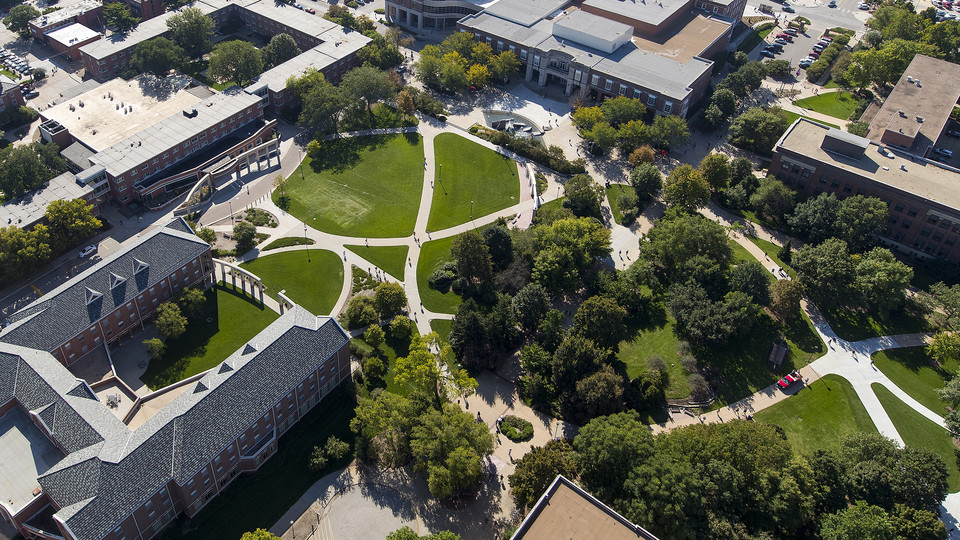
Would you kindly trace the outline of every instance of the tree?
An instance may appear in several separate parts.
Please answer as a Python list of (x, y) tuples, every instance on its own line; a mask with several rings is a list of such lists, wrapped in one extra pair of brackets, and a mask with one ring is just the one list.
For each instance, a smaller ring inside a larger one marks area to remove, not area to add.
[(236, 253), (239, 255), (245, 253), (254, 247), (256, 239), (256, 228), (251, 224), (245, 221), (243, 221), (236, 224), (233, 229), (233, 236), (236, 243)]
[(347, 106), (348, 100), (342, 91), (337, 87), (326, 81), (323, 75), (314, 68), (310, 68), (300, 77), (291, 77), (287, 82), (287, 86), (301, 99), (303, 103), (298, 121), (299, 125), (325, 133), (335, 132)]
[(482, 459), (493, 452), (493, 437), (485, 424), (476, 422), (473, 416), (454, 404), (445, 403), (440, 410), (431, 408), (421, 416), (419, 425), (413, 427), (410, 444), (416, 468), (428, 471), (428, 486), (432, 495), (437, 498), (446, 498), (459, 491), (476, 484), (480, 479), (482, 471)]
[(183, 290), (177, 299), (177, 304), (183, 313), (189, 318), (195, 318), (203, 314), (203, 309), (206, 302), (206, 297), (203, 291), (194, 287), (190, 287)]
[(775, 107), (768, 109), (757, 107), (752, 107), (737, 117), (730, 126), (729, 135), (730, 142), (739, 147), (765, 155), (770, 155), (773, 146), (786, 130), (789, 124), (783, 111)]
[(646, 107), (641, 103), (639, 99), (630, 98), (625, 96), (618, 96), (613, 98), (605, 100), (600, 106), (600, 108), (605, 120), (611, 125), (615, 127), (628, 122), (639, 120), (646, 114)]
[(529, 333), (534, 332), (538, 327), (541, 321), (550, 308), (550, 299), (547, 291), (543, 286), (538, 283), (529, 283), (520, 290), (514, 297), (512, 301), (520, 323), (524, 330)]
[(642, 163), (635, 167), (630, 176), (630, 182), (640, 200), (645, 201), (654, 197), (661, 191), (663, 184), (663, 180), (661, 172), (651, 163)]
[(960, 317), (960, 285), (947, 286), (942, 282), (938, 282), (930, 287), (930, 292), (945, 315), (948, 323), (951, 327), (955, 328), (957, 323), (957, 318)]
[(28, 29), (28, 25), (29, 21), (41, 16), (40, 12), (32, 6), (28, 4), (19, 4), (9, 9), (9, 15), (3, 21), (9, 30), (16, 33), (25, 33)]
[(375, 305), (374, 299), (368, 296), (362, 295), (357, 295), (352, 298), (349, 303), (345, 312), (349, 323), (349, 328), (360, 328), (374, 324), (378, 322), (379, 318)]
[(597, 347), (591, 339), (580, 336), (569, 335), (560, 345), (554, 354), (551, 364), (551, 372), (553, 385), (559, 391), (569, 391), (575, 388), (576, 382), (597, 371), (602, 367), (603, 361), (607, 357), (607, 352)]
[(638, 164), (649, 157), (648, 162), (652, 162), (654, 158), (652, 148), (644, 144), (649, 141), (649, 127), (640, 120), (631, 120), (622, 124), (617, 128), (616, 141), (622, 157), (631, 155), (643, 145), (645, 145), (644, 155), (637, 154), (634, 158), (634, 165)]
[(269, 69), (297, 56), (302, 52), (293, 38), (289, 34), (281, 33), (273, 36), (268, 44), (261, 49), (263, 60), (264, 68)]
[(731, 90), (727, 88), (718, 88), (714, 93), (711, 99), (711, 103), (717, 107), (723, 115), (724, 118), (730, 117), (736, 110), (737, 98)]
[(484, 86), (489, 82), (490, 74), (488, 67), (486, 65), (478, 64), (472, 64), (466, 71), (467, 82), (471, 87), (480, 88)]
[(674, 169), (667, 177), (663, 186), (663, 197), (668, 206), (675, 207), (691, 213), (706, 205), (710, 196), (710, 185), (703, 177), (700, 172), (689, 165), (685, 164)]
[(776, 255), (779, 260), (788, 265), (792, 263), (792, 242), (789, 238), (778, 250)]
[(498, 80), (503, 80), (508, 79), (518, 74), (522, 64), (513, 51), (506, 50), (492, 58), (489, 65), (490, 72), (492, 77)]
[(841, 240), (831, 238), (816, 246), (805, 245), (795, 253), (793, 266), (797, 270), (799, 281), (807, 295), (827, 305), (836, 305), (849, 298), (849, 292), (853, 283), (855, 268), (854, 264), (848, 252), (846, 243)]
[(788, 220), (789, 225), (797, 234), (813, 243), (819, 243), (830, 237), (837, 237), (837, 221), (841, 204), (834, 194), (822, 193), (816, 197), (808, 199), (797, 204)]
[(593, 419), (581, 428), (574, 440), (574, 447), (577, 451), (576, 462), (580, 470), (580, 479), (588, 490), (603, 500), (613, 500), (624, 492), (623, 485), (634, 465), (644, 461), (654, 453), (654, 441), (647, 426), (640, 422), (637, 412), (629, 411)]
[(618, 131), (605, 121), (595, 123), (591, 130), (586, 131), (582, 134), (585, 140), (591, 143), (593, 152), (597, 154), (602, 154), (613, 148), (617, 141), (618, 135)]
[(212, 18), (198, 8), (187, 7), (169, 18), (166, 23), (171, 32), (171, 39), (185, 51), (191, 58), (196, 58), (211, 50), (213, 46), (211, 41), (216, 25)]
[(401, 314), (407, 306), (407, 298), (404, 289), (400, 284), (393, 282), (382, 282), (375, 288), (375, 305), (381, 319), (387, 319)]
[(882, 508), (868, 504), (860, 499), (851, 507), (825, 517), (822, 521), (820, 532), (821, 536), (824, 540), (894, 540), (896, 536), (894, 528), (886, 512)]
[(534, 447), (515, 463), (514, 473), (509, 476), (509, 482), (511, 493), (518, 508), (525, 509), (532, 507), (543, 494), (557, 476), (562, 475), (568, 478), (575, 478), (577, 473), (572, 446), (565, 439), (553, 439), (542, 447)]
[(142, 72), (147, 72), (159, 77), (164, 77), (172, 70), (182, 68), (186, 60), (184, 50), (165, 37), (159, 37), (137, 44), (130, 62), (131, 66)]
[(377, 102), (391, 99), (396, 94), (396, 87), (389, 77), (386, 72), (371, 66), (360, 66), (349, 71), (344, 75), (340, 85), (341, 91), (348, 96), (352, 96), (356, 99), (362, 100), (368, 114), (372, 115), (371, 106)]
[(492, 264), (495, 271), (501, 271), (507, 268), (513, 259), (513, 245), (510, 233), (505, 226), (499, 224), (495, 224), (483, 229), (482, 236), (490, 254)]
[(240, 540), (281, 540), (280, 538), (274, 535), (268, 531), (261, 528), (259, 528), (252, 532), (245, 532), (242, 536)]
[(27, 145), (8, 146), (0, 151), (0, 189), (7, 199), (18, 197), (37, 187), (41, 186), (54, 177), (66, 171), (66, 161), (59, 155), (58, 146), (49, 144), (32, 143)]
[(575, 397), (568, 406), (567, 413), (573, 418), (588, 419), (620, 412), (624, 409), (624, 382), (623, 377), (614, 372), (612, 367), (605, 365), (597, 372), (577, 381), (576, 386)]
[(50, 259), (52, 253), (49, 227), (38, 223), (28, 232), (14, 225), (0, 228), (0, 273), (4, 280), (13, 280), (39, 267)]
[(748, 180), (748, 179), (755, 180), (755, 177), (753, 173), (753, 163), (747, 157), (736, 157), (730, 161), (730, 185), (736, 185)]
[(415, 104), (412, 96), (409, 91), (405, 89), (397, 94), (397, 109), (405, 118), (412, 115), (415, 111)]
[(319, 446), (315, 446), (312, 451), (308, 463), (308, 469), (312, 472), (319, 472), (326, 468), (328, 460), (323, 448)]
[(605, 121), (604, 115), (600, 107), (578, 107), (571, 113), (571, 119), (574, 125), (582, 132), (589, 131), (599, 122)]
[(445, 89), (452, 92), (457, 92), (465, 88), (468, 83), (467, 71), (468, 65), (465, 59), (458, 53), (454, 51), (446, 54), (441, 58), (440, 74), (439, 75), (441, 86)]
[(50, 235), (54, 248), (60, 251), (75, 245), (92, 236), (102, 227), (101, 221), (92, 215), (92, 205), (81, 199), (74, 199), (70, 200), (58, 199), (49, 203), (45, 212), (45, 217), (47, 221)]
[(203, 227), (196, 232), (197, 236), (212, 246), (216, 243), (217, 238), (216, 233), (213, 229), (207, 227)]
[(934, 512), (928, 510), (916, 509), (903, 504), (897, 504), (889, 514), (897, 538), (904, 538), (920, 540), (946, 540), (948, 537), (945, 525)]
[(730, 276), (730, 286), (731, 290), (746, 293), (756, 303), (762, 305), (767, 305), (770, 301), (770, 284), (767, 271), (758, 261), (752, 260), (736, 265), (733, 269)]
[(610, 251), (610, 231), (600, 224), (597, 220), (589, 218), (564, 218), (555, 221), (547, 226), (539, 226), (535, 228), (535, 242), (537, 253), (534, 262), (533, 279), (549, 290), (554, 291), (564, 290), (575, 285), (579, 279), (580, 273), (588, 268), (596, 258), (607, 255)]
[(333, 461), (337, 461), (343, 458), (350, 452), (350, 444), (341, 440), (332, 434), (327, 440), (324, 449), (326, 456)]
[(770, 309), (776, 316), (782, 320), (792, 320), (800, 317), (800, 303), (802, 299), (802, 287), (798, 282), (790, 280), (777, 280), (770, 287)]
[(960, 359), (960, 336), (950, 333), (941, 331), (934, 335), (932, 340), (926, 347), (926, 353), (935, 361), (941, 365)]
[(103, 11), (104, 18), (108, 26), (115, 28), (118, 32), (123, 33), (139, 24), (140, 18), (134, 17), (127, 6), (122, 2), (110, 2), (104, 4)]
[(641, 245), (642, 256), (649, 261), (657, 274), (672, 280), (683, 280), (688, 276), (683, 273), (684, 266), (692, 259), (701, 256), (715, 262), (725, 272), (733, 257), (726, 231), (722, 226), (699, 215), (674, 214), (658, 221)]
[(470, 230), (456, 237), (451, 245), (451, 254), (456, 263), (458, 276), (468, 283), (484, 283), (492, 278), (492, 264), (489, 250), (480, 233), (474, 230)]
[(374, 399), (361, 397), (355, 411), (355, 416), (350, 423), (351, 430), (357, 434), (356, 444), (358, 457), (364, 460), (375, 460), (383, 467), (399, 467), (405, 465), (411, 459), (410, 436), (413, 427), (424, 408), (428, 405), (391, 392), (380, 392)]
[(146, 346), (148, 354), (151, 360), (156, 360), (161, 358), (165, 351), (165, 344), (158, 338), (153, 338), (142, 341), (142, 343)]
[(240, 40), (233, 40), (219, 43), (210, 55), (208, 69), (209, 75), (220, 82), (231, 81), (241, 86), (255, 78), (263, 72), (263, 59), (260, 53), (251, 42)]
[(672, 148), (685, 146), (690, 136), (688, 124), (682, 117), (670, 114), (672, 115), (661, 115), (656, 117), (653, 124), (650, 129), (650, 135), (652, 140)]
[(906, 290), (913, 276), (913, 270), (905, 264), (897, 260), (889, 250), (877, 247), (864, 255), (856, 266), (855, 286), (870, 304), (885, 312), (889, 312), (902, 306), (906, 298)]
[[(399, 385), (409, 384), (416, 388), (433, 395), (438, 403), (444, 402), (451, 393), (464, 397), (473, 393), (477, 386), (476, 380), (470, 377), (464, 369), (457, 365), (450, 352), (450, 345), (441, 341), (436, 333), (433, 332), (425, 336), (417, 336), (412, 340), (407, 357), (396, 359), (395, 378)], [(431, 348), (438, 352), (432, 354)]]
[(175, 339), (181, 336), (185, 332), (187, 324), (187, 319), (182, 315), (179, 307), (175, 304), (171, 302), (163, 302), (157, 309), (155, 322), (158, 333), (166, 339)]
[(698, 169), (701, 175), (707, 182), (713, 190), (718, 192), (726, 188), (730, 180), (730, 172), (729, 161), (726, 155), (719, 153), (710, 153), (701, 160)]
[(363, 340), (374, 350), (375, 354), (385, 342), (385, 333), (381, 327), (373, 324), (363, 335)]
[(574, 322), (570, 333), (594, 340), (599, 347), (617, 350), (620, 342), (625, 338), (626, 328), (624, 320), (627, 312), (611, 298), (599, 296), (594, 296), (589, 298), (580, 305), (574, 317)]
[(750, 204), (759, 212), (771, 218), (778, 220), (784, 219), (794, 207), (794, 199), (795, 193), (781, 182), (773, 177), (766, 177), (760, 181), (760, 185), (755, 192), (750, 198)]
[(564, 186), (565, 199), (563, 207), (570, 208), (577, 217), (594, 217), (599, 218), (601, 214), (601, 202), (605, 194), (602, 186), (593, 181), (590, 176), (583, 174), (578, 174), (569, 179)]
[(629, 153), (628, 160), (632, 166), (637, 167), (643, 164), (652, 164), (656, 157), (654, 149), (648, 144), (642, 144)]
[(857, 252), (867, 249), (875, 243), (874, 236), (879, 234), (885, 229), (888, 216), (887, 204), (878, 198), (857, 195), (852, 197), (845, 198), (841, 203), (837, 217), (836, 230), (840, 239), (845, 240), (852, 251)]

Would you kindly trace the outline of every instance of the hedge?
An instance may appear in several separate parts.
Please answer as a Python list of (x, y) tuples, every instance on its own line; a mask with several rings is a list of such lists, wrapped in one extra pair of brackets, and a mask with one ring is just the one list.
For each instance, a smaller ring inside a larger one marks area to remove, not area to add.
[(530, 422), (512, 415), (508, 415), (504, 419), (500, 427), (500, 431), (509, 439), (514, 442), (521, 442), (529, 440), (533, 437), (533, 427)]

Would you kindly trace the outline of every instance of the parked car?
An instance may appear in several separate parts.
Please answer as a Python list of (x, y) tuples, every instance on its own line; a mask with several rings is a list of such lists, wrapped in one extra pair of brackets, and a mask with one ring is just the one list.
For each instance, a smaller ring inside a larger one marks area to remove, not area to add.
[(869, 10), (870, 8), (869, 4), (861, 3), (859, 4), (858, 5), (858, 9), (863, 10)]
[(816, 51), (810, 51), (812, 52), (808, 53), (808, 57), (815, 59), (815, 60), (820, 58), (821, 53)]
[(798, 35), (798, 31), (793, 28), (789, 28), (785, 30), (784, 29), (784, 33), (795, 37)]
[(821, 44), (817, 44), (812, 47), (812, 50), (818, 52), (822, 52), (826, 47), (826, 46)]
[(960, 138), (960, 131), (956, 130), (949, 130), (945, 133), (949, 136), (955, 138)]
[(36, 90), (32, 90), (23, 95), (25, 99), (31, 99), (35, 98), (39, 96), (39, 92)]
[(828, 7), (833, 8), (835, 8), (837, 5), (836, 0), (830, 0), (829, 4), (828, 2)]
[(82, 249), (79, 253), (79, 258), (85, 258), (93, 254), (97, 251), (97, 246), (89, 245)]
[(830, 37), (824, 36), (825, 37), (821, 37), (819, 41), (830, 43), (834, 40)]
[(790, 35), (785, 33), (780, 33), (775, 36), (778, 39), (782, 39), (787, 41), (788, 42), (792, 42), (794, 37)]
[(777, 53), (771, 50), (765, 49), (761, 51), (760, 56), (762, 57), (775, 58), (775, 57)]
[(940, 148), (935, 148), (934, 151), (937, 154), (946, 158), (951, 158), (952, 156), (952, 151), (946, 149)]
[(316, 14), (316, 10), (310, 7), (305, 7), (304, 10), (305, 11), (308, 13), (312, 14)]
[(774, 40), (774, 43), (782, 45), (785, 45), (789, 43), (785, 40), (779, 38)]
[(782, 45), (773, 43), (766, 46), (764, 50), (774, 51), (773, 52), (779, 53), (783, 51), (783, 47)]
[(802, 377), (800, 375), (798, 371), (794, 370), (794, 371), (780, 379), (777, 383), (780, 388), (785, 390), (795, 383), (802, 381)]
[(795, 13), (795, 9), (790, 6), (785, 4), (782, 8), (782, 11), (789, 13)]

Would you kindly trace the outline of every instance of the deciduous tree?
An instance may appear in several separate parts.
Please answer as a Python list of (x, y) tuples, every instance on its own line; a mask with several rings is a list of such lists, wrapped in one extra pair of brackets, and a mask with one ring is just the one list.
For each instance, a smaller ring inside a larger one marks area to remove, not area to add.
[(518, 508), (525, 509), (531, 507), (542, 495), (553, 481), (557, 475), (563, 475), (568, 478), (576, 478), (577, 470), (573, 455), (573, 449), (568, 441), (561, 439), (553, 439), (542, 447), (534, 447), (515, 463), (514, 473), (509, 476), (509, 483), (511, 487), (511, 493)]
[(403, 288), (400, 284), (393, 282), (382, 282), (375, 288), (375, 305), (381, 319), (388, 319), (402, 313), (407, 306), (407, 298)]
[(213, 46), (211, 40), (216, 25), (211, 17), (198, 8), (187, 7), (169, 18), (166, 23), (171, 32), (171, 39), (185, 51), (190, 57), (195, 58), (211, 50)]
[(289, 34), (281, 33), (273, 36), (268, 44), (261, 49), (261, 53), (263, 57), (264, 68), (269, 69), (297, 56), (302, 53), (296, 42)]
[(167, 38), (158, 37), (137, 44), (131, 57), (130, 64), (140, 71), (150, 73), (158, 77), (165, 77), (172, 69), (181, 70), (186, 60), (183, 49)]
[(263, 72), (263, 59), (259, 51), (250, 42), (239, 40), (220, 42), (210, 55), (208, 71), (211, 77), (222, 82), (231, 81), (241, 86), (259, 75)]
[(676, 207), (692, 213), (707, 204), (710, 194), (710, 186), (699, 171), (686, 164), (673, 169), (667, 177), (663, 186), (663, 197), (668, 206)]
[(115, 28), (119, 32), (125, 32), (139, 24), (140, 19), (132, 15), (126, 4), (119, 2), (113, 2), (105, 3), (103, 9), (103, 14), (108, 26)]
[(157, 309), (155, 322), (158, 333), (165, 338), (170, 339), (175, 339), (181, 336), (185, 332), (187, 325), (187, 319), (182, 314), (179, 307), (175, 304), (171, 302), (163, 302)]
[(581, 217), (600, 217), (601, 202), (604, 196), (604, 191), (602, 186), (593, 181), (591, 177), (584, 174), (572, 176), (564, 185), (564, 191), (565, 195), (564, 206), (571, 209), (576, 216)]
[(451, 254), (456, 263), (458, 276), (469, 283), (482, 283), (490, 280), (492, 276), (492, 263), (488, 248), (481, 234), (473, 229), (456, 237), (451, 245)]

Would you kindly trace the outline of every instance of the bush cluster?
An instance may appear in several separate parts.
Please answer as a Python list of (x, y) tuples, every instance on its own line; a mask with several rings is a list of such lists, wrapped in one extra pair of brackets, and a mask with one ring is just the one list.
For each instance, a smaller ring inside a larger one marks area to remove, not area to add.
[(546, 147), (537, 140), (530, 138), (520, 138), (507, 133), (498, 131), (484, 127), (478, 127), (475, 134), (482, 138), (550, 168), (562, 174), (583, 174), (586, 170), (586, 164), (583, 158), (568, 160), (559, 146), (553, 145)]
[(507, 415), (501, 423), (500, 430), (507, 438), (514, 442), (523, 442), (532, 438), (534, 430), (532, 424), (528, 421), (513, 415)]
[(808, 81), (813, 82), (819, 81), (828, 70), (843, 50), (849, 41), (850, 37), (845, 34), (838, 34), (833, 37), (833, 42), (823, 50), (818, 60), (808, 67), (806, 71), (806, 76)]

